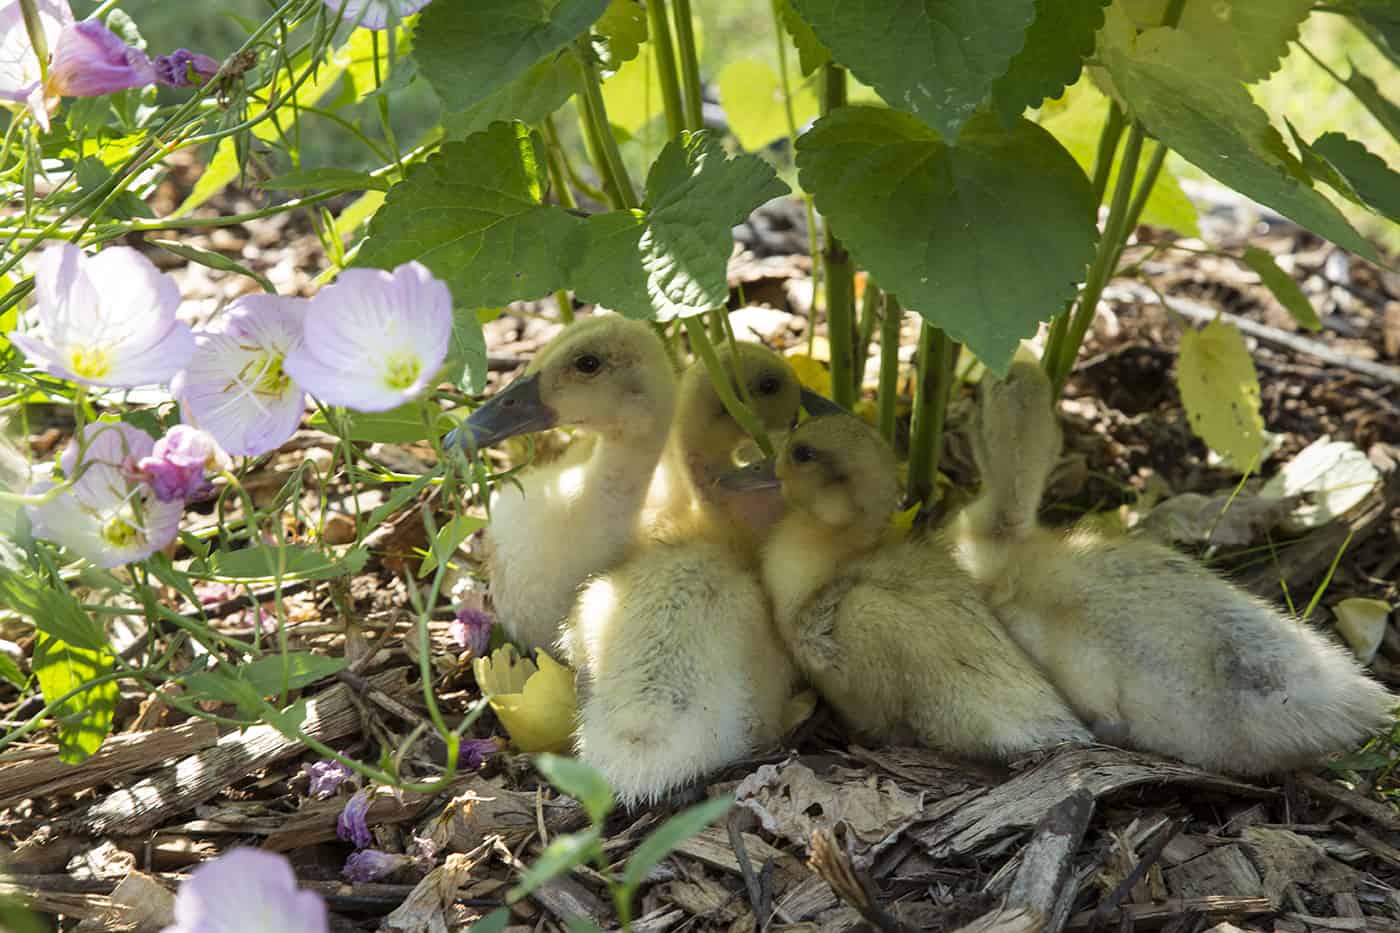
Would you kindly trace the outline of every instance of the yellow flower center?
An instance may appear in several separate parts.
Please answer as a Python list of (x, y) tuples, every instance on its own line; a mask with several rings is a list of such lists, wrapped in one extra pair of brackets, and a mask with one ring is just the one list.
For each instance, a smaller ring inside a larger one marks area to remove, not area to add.
[(279, 396), (285, 392), (291, 381), (283, 368), (284, 355), (278, 354), (265, 354), (253, 358), (243, 369), (240, 375), (245, 384), (251, 381), (254, 393)]
[(72, 350), (70, 354), (69, 369), (77, 376), (84, 379), (100, 379), (106, 376), (111, 370), (111, 362), (108, 352), (104, 349), (92, 347), (80, 347)]
[(393, 389), (402, 391), (407, 389), (415, 383), (420, 375), (422, 366), (421, 361), (417, 356), (410, 353), (398, 353), (389, 357), (386, 364), (386, 372), (385, 379), (387, 386)]
[(128, 547), (135, 543), (140, 534), (140, 530), (122, 517), (118, 516), (109, 520), (104, 526), (101, 532), (101, 536), (105, 542), (115, 548), (119, 549)]

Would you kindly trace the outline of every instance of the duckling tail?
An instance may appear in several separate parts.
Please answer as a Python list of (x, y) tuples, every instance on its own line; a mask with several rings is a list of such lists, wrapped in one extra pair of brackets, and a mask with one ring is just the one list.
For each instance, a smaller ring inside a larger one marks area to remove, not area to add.
[(1059, 456), (1062, 441), (1060, 429), (1053, 410), (1053, 388), (1043, 369), (1034, 359), (1018, 355), (1004, 381), (988, 379), (983, 383), (977, 430), (974, 437), (974, 454), (983, 478), (983, 494), (967, 509), (966, 518), (974, 535), (993, 538), (1021, 534), (1032, 528), (1049, 477)]

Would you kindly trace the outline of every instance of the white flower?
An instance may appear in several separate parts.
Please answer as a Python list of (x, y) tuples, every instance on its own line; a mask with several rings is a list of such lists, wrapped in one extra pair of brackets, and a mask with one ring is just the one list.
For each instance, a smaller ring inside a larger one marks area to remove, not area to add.
[[(0, 99), (27, 105), (45, 132), (50, 128), (39, 59), (31, 42), (19, 0), (0, 0)], [(73, 24), (74, 18), (67, 0), (37, 0), (36, 7), (49, 53), (53, 52), (65, 27)]]
[(287, 355), (286, 371), (310, 393), (326, 403), (369, 412), (386, 411), (410, 401), (428, 388), (445, 360), (452, 329), (452, 302), (448, 287), (415, 261), (392, 270), (350, 269), (308, 301), (303, 346)]
[(431, 0), (322, 0), (333, 15), (343, 10), (342, 21), (373, 29), (384, 29), (397, 24), (402, 19), (416, 12), (426, 6)]
[(305, 392), (285, 371), (285, 357), (301, 345), (306, 300), (268, 295), (248, 295), (237, 300), (211, 327), (196, 334), (194, 355), (172, 383), (172, 393), (181, 406), (184, 419), (210, 433), (228, 454), (253, 457), (275, 449), (287, 440), (297, 428), (305, 407)]
[(195, 868), (178, 892), (175, 905), (175, 924), (164, 929), (161, 933), (326, 933), (329, 929), (329, 917), (325, 903), (316, 892), (298, 890), (294, 872), (285, 856), (252, 848), (237, 848), (212, 861)]
[(37, 330), (9, 335), (13, 343), (23, 351), (34, 366), (61, 378), (96, 386), (131, 387), (167, 382), (188, 361), (195, 345), (190, 327), (175, 317), (181, 298), (176, 283), (134, 249), (113, 246), (90, 258), (72, 244), (66, 242), (47, 248), (40, 258), (35, 278)]
[[(87, 425), (64, 449), (59, 460), (64, 476), (71, 484), (40, 505), (27, 506), (35, 535), (58, 543), (100, 567), (108, 568), (143, 559), (174, 541), (184, 507), (183, 499), (161, 502), (150, 485), (138, 478), (134, 464), (153, 453), (155, 441), (148, 433), (126, 424), (100, 422)], [(51, 490), (57, 485), (51, 477), (42, 477), (27, 491), (34, 496)]]

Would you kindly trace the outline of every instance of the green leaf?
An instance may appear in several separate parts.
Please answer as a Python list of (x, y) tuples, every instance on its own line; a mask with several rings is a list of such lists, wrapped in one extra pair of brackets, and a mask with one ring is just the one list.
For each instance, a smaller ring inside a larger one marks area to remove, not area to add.
[(1142, 34), (1131, 52), (1115, 44), (1105, 52), (1114, 81), (1138, 118), (1154, 136), (1224, 184), (1272, 208), (1340, 246), (1373, 260), (1377, 258), (1376, 249), (1355, 231), (1336, 208), (1307, 182), (1305, 173), (1269, 120), (1234, 76), (1191, 37), (1177, 30), (1160, 28)]
[(614, 798), (606, 779), (596, 770), (579, 760), (551, 754), (541, 754), (534, 757), (535, 767), (556, 789), (578, 801), (594, 823), (600, 825), (614, 806)]
[(430, 4), (420, 15), (412, 54), (424, 78), (430, 82), (447, 111), (463, 111), (480, 102), (583, 33), (604, 11), (609, 0), (559, 0), (549, 3), (532, 0), (460, 0), (456, 2)]
[(641, 213), (618, 212), (589, 220), (584, 229), (585, 250), (571, 279), (578, 298), (599, 303), (631, 317), (666, 320), (699, 314), (725, 305), (728, 299), (727, 261), (732, 251), (732, 228), (763, 202), (790, 191), (769, 165), (755, 155), (742, 155), (728, 160), (718, 142), (705, 133), (687, 134), (666, 144), (650, 171), (647, 180), (648, 209)]
[(106, 650), (108, 643), (102, 627), (82, 608), (66, 586), (51, 586), (27, 568), (0, 568), (0, 603), (21, 615), (28, 617), (38, 631), (75, 648), (96, 651)]
[(583, 831), (556, 837), (522, 876), (519, 884), (509, 892), (507, 900), (513, 904), (555, 878), (592, 859), (601, 849), (601, 826), (593, 826)]
[(252, 279), (269, 294), (277, 294), (277, 288), (262, 275), (219, 253), (171, 240), (153, 239), (149, 242), (169, 252), (196, 263), (217, 270), (237, 273)]
[(425, 424), (423, 402), (415, 400), (385, 412), (374, 413), (345, 410), (334, 423), (320, 411), (314, 412), (309, 421), (312, 427), (350, 440), (371, 443), (408, 444), (424, 440), (432, 434), (443, 434), (453, 426), (451, 419), (441, 412), (433, 412), (435, 420), (431, 427)]
[(457, 548), (467, 537), (487, 524), (484, 518), (463, 514), (454, 515), (448, 523), (438, 528), (432, 547), (421, 566), (419, 577), (425, 577), (436, 569), (440, 560), (445, 560), (451, 557)]
[(1383, 160), (1369, 151), (1364, 145), (1337, 132), (1323, 133), (1308, 149), (1321, 158), (1343, 178), (1350, 189), (1364, 205), (1400, 224), (1400, 176)]
[(255, 688), (261, 696), (275, 696), (285, 690), (296, 690), (312, 684), (347, 668), (349, 662), (344, 658), (331, 657), (303, 652), (289, 652), (285, 654), (271, 655), (241, 666), (239, 670), (240, 676)]
[(1352, 62), (1351, 71), (1345, 83), (1348, 88), (1394, 139), (1400, 141), (1400, 108), (1383, 95), (1374, 81), (1356, 68)]
[(511, 915), (509, 908), (498, 908), (473, 923), (468, 929), (468, 933), (502, 933), (510, 923)]
[(1199, 331), (1188, 329), (1182, 333), (1176, 382), (1193, 431), (1216, 453), (1228, 459), (1235, 468), (1242, 471), (1255, 466), (1264, 446), (1264, 425), (1260, 410), (1260, 390), (1256, 371), (1240, 330), (1216, 319)]
[[(755, 153), (775, 140), (788, 137), (789, 128), (785, 108), (782, 84), (778, 74), (765, 63), (754, 59), (744, 59), (725, 65), (718, 77), (719, 96), (731, 129), (743, 149)], [(803, 126), (819, 112), (819, 103), (809, 84), (794, 88), (792, 105), (796, 126)]]
[(217, 670), (195, 672), (186, 676), (181, 681), (187, 702), (215, 701), (233, 705), (245, 719), (257, 719), (264, 711), (263, 694), (245, 679), (225, 671)]
[(623, 885), (630, 890), (636, 890), (649, 871), (686, 840), (696, 835), (721, 817), (732, 807), (734, 800), (730, 795), (706, 801), (691, 807), (672, 817), (647, 836), (628, 859), (623, 876)]
[(523, 74), (466, 110), (444, 113), (443, 118), (444, 134), (447, 139), (461, 139), (473, 133), (485, 130), (494, 122), (516, 120), (532, 125), (540, 122), (560, 107), (582, 86), (582, 68), (576, 56), (564, 52), (538, 62)]
[(1354, 18), (1358, 27), (1385, 56), (1395, 65), (1400, 66), (1400, 6), (1392, 0), (1359, 0), (1341, 10)]
[[(1252, 83), (1267, 76), (1277, 69), (1291, 42), (1298, 38), (1300, 25), (1314, 7), (1313, 0), (1186, 0), (1177, 27), (1186, 39), (1244, 83)], [(1162, 26), (1169, 0), (1123, 0), (1122, 8), (1132, 23), (1141, 31)]]
[(594, 25), (594, 32), (605, 39), (606, 45), (605, 65), (615, 70), (621, 63), (635, 59), (640, 51), (641, 44), (648, 39), (648, 27), (645, 7), (637, 0), (610, 0), (606, 9)]
[(268, 190), (343, 190), (347, 191), (388, 190), (390, 183), (388, 177), (371, 175), (370, 173), (334, 167), (298, 169), (259, 183), (259, 187)]
[[(111, 729), (119, 687), (114, 680), (99, 685), (91, 686), (57, 706), (51, 713), (58, 722), (59, 760), (68, 764), (79, 764), (99, 748)], [(115, 658), (107, 649), (95, 651), (68, 644), (41, 632), (35, 641), (31, 665), (47, 703), (53, 703), (73, 690), (113, 671)]]
[(1262, 282), (1293, 317), (1299, 325), (1310, 331), (1319, 331), (1322, 325), (1317, 313), (1296, 281), (1277, 265), (1272, 254), (1257, 247), (1250, 246), (1246, 248), (1243, 258), (1245, 265), (1258, 274)]
[(1104, 21), (1104, 7), (1109, 0), (1036, 0), (1035, 19), (1026, 31), (1024, 46), (1012, 60), (1008, 70), (993, 86), (993, 102), (1008, 126), (1029, 107), (1037, 107), (1044, 99), (1058, 97), (1064, 89), (1074, 84), (1080, 76), (1083, 59), (1093, 52), (1097, 33)]
[(0, 653), (0, 678), (22, 691), (27, 686), (27, 679), (15, 661), (8, 654)]
[[(581, 220), (559, 209), (542, 205), (547, 176), (543, 141), (521, 124), (495, 123), (487, 130), (444, 145), (439, 153), (407, 169), (404, 179), (390, 189), (382, 206), (371, 221), (369, 235), (358, 254), (357, 263), (389, 269), (410, 260), (420, 260), (451, 286), (457, 305), (469, 307), (503, 305), (515, 300), (539, 297), (565, 286), (568, 253)], [(434, 4), (430, 9), (454, 4)]]
[(954, 139), (1022, 48), (1025, 31), (1035, 17), (1035, 0), (897, 0), (877, 5), (852, 3), (841, 0), (790, 0), (797, 11), (836, 58), (864, 83), (872, 85), (889, 104), (917, 115), (949, 139)]
[(809, 75), (831, 60), (831, 52), (821, 41), (808, 23), (802, 19), (793, 6), (791, 0), (777, 0), (779, 14), (783, 24), (799, 54), (799, 65), (803, 76)]
[(445, 367), (448, 379), (455, 385), (472, 394), (480, 394), (485, 388), (488, 369), (488, 354), (481, 320), (476, 310), (455, 308), (453, 330)]
[(187, 573), (192, 577), (232, 583), (249, 582), (272, 582), (280, 577), (283, 582), (294, 580), (324, 580), (350, 575), (362, 569), (369, 555), (363, 548), (355, 548), (338, 557), (307, 547), (292, 545), (258, 545), (237, 550), (216, 550), (206, 559), (193, 561)]
[(971, 349), (991, 370), (1004, 373), (1019, 342), (1072, 298), (1094, 252), (1096, 206), (1085, 174), (1048, 132), (1023, 119), (1009, 133), (989, 114), (968, 123), (957, 146), (947, 145), (919, 121), (901, 112), (864, 107), (839, 109), (816, 123), (798, 142), (799, 179), (858, 262), (887, 290)]

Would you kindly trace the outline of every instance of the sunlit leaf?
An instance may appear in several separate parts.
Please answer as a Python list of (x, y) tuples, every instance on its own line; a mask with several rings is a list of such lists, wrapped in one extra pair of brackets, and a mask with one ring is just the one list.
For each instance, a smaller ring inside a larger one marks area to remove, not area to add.
[(555, 837), (530, 867), (522, 876), (519, 884), (509, 892), (508, 901), (515, 902), (557, 877), (592, 860), (601, 849), (601, 826), (592, 826), (581, 832)]
[[(1299, 27), (1314, 7), (1313, 0), (1185, 0), (1176, 28), (1214, 60), (1230, 70), (1237, 80), (1249, 83), (1262, 79), (1276, 70), (1290, 43), (1298, 38)], [(1122, 8), (1136, 28), (1144, 30), (1161, 26), (1170, 0), (1120, 0)]]
[(233, 583), (303, 580), (324, 580), (350, 575), (362, 569), (368, 558), (368, 552), (361, 548), (354, 548), (339, 556), (328, 554), (320, 550), (296, 545), (258, 545), (236, 550), (216, 550), (206, 559), (193, 561), (187, 573), (192, 577)]
[(1260, 390), (1256, 370), (1238, 327), (1216, 320), (1199, 331), (1188, 329), (1183, 332), (1180, 343), (1177, 381), (1182, 401), (1194, 432), (1216, 453), (1228, 459), (1240, 471), (1255, 467), (1264, 446), (1264, 426), (1260, 408)]
[(1325, 436), (1305, 448), (1268, 481), (1260, 491), (1260, 496), (1300, 498), (1300, 502), (1285, 525), (1291, 530), (1298, 531), (1321, 526), (1337, 519), (1364, 500), (1381, 480), (1380, 474), (1363, 451), (1347, 441), (1333, 441)]
[(639, 0), (610, 0), (606, 9), (594, 25), (594, 32), (606, 41), (606, 64), (614, 69), (621, 63), (637, 58), (641, 45), (648, 39), (648, 26), (645, 8)]
[[(777, 73), (765, 63), (754, 59), (744, 59), (729, 63), (721, 71), (717, 80), (720, 97), (731, 130), (744, 150), (756, 152), (775, 140), (788, 137), (789, 129), (781, 82)], [(796, 126), (802, 126), (818, 114), (819, 101), (808, 83), (793, 87), (792, 104)]]
[(603, 775), (593, 768), (580, 760), (549, 754), (540, 754), (534, 760), (536, 769), (559, 791), (577, 800), (594, 823), (601, 824), (614, 806), (612, 791)]
[(1260, 276), (1263, 283), (1292, 316), (1299, 325), (1311, 331), (1319, 331), (1322, 325), (1316, 311), (1296, 281), (1276, 264), (1272, 254), (1260, 248), (1251, 246), (1246, 248), (1243, 258), (1244, 263)]
[(647, 836), (628, 859), (623, 876), (623, 884), (634, 890), (652, 869), (683, 842), (699, 833), (720, 818), (733, 806), (734, 800), (730, 795), (709, 800), (691, 807), (672, 817)]
[[(68, 764), (78, 764), (95, 752), (110, 732), (119, 690), (115, 680), (85, 688), (51, 711), (58, 724), (59, 759)], [(31, 665), (47, 703), (53, 703), (73, 690), (114, 671), (115, 657), (107, 650), (93, 651), (68, 644), (41, 632), (35, 640)]]

